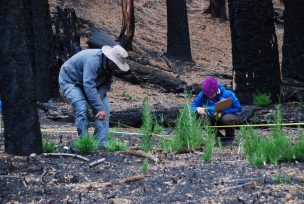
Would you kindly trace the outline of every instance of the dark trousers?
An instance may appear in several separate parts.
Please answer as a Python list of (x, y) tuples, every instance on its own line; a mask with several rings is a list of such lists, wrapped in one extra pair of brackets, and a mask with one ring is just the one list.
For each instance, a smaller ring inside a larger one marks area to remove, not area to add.
[[(226, 114), (217, 120), (212, 119), (211, 122), (212, 125), (225, 126), (232, 125), (236, 125), (240, 124), (240, 117), (238, 115), (232, 114)], [(227, 138), (234, 138), (235, 136), (235, 128), (233, 127), (231, 128), (218, 128), (217, 132), (217, 136)], [(222, 135), (220, 131), (218, 130), (223, 130), (225, 131), (225, 135)]]

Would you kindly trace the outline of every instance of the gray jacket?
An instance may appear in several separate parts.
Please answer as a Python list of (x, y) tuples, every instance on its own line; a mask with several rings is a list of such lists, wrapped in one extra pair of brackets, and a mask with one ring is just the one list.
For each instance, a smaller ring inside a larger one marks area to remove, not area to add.
[(106, 57), (102, 54), (101, 49), (87, 49), (79, 52), (74, 55), (62, 65), (60, 72), (60, 77), (64, 82), (68, 83), (72, 83), (83, 88), (89, 103), (92, 107), (95, 114), (104, 109), (103, 103), (101, 101), (106, 95), (106, 93), (110, 88), (113, 81), (113, 72), (106, 67)]

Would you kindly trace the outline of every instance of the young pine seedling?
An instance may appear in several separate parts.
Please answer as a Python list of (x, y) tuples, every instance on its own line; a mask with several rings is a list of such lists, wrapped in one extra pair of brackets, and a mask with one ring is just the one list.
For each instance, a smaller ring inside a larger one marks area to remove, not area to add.
[(148, 171), (149, 165), (148, 160), (149, 159), (145, 158), (142, 165), (141, 169), (144, 174), (146, 175)]
[(51, 153), (56, 151), (56, 146), (54, 142), (49, 142), (45, 141), (47, 142), (43, 142), (43, 152), (46, 153)]
[(94, 153), (98, 152), (98, 142), (96, 138), (92, 136), (88, 135), (85, 135), (83, 136), (74, 142), (74, 144), (73, 144), (76, 151), (83, 155), (88, 154)]
[(271, 99), (269, 94), (265, 94), (259, 93), (258, 94), (254, 94), (253, 99), (253, 104), (257, 106), (263, 107), (267, 106), (271, 103)]
[(108, 140), (107, 144), (105, 146), (106, 151), (110, 152), (119, 151), (125, 151), (127, 149), (127, 145), (124, 143), (118, 141), (112, 140)]

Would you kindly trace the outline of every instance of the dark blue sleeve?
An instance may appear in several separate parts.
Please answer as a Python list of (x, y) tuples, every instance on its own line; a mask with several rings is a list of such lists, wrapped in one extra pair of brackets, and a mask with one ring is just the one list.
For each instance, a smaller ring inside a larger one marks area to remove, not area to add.
[(225, 93), (225, 98), (232, 98), (232, 104), (231, 108), (226, 109), (222, 111), (222, 114), (238, 114), (240, 113), (242, 109), (240, 103), (238, 99), (232, 91), (228, 90), (226, 90)]
[(198, 107), (202, 107), (203, 105), (203, 92), (201, 91), (195, 98), (191, 105), (192, 111), (194, 112), (196, 111)]

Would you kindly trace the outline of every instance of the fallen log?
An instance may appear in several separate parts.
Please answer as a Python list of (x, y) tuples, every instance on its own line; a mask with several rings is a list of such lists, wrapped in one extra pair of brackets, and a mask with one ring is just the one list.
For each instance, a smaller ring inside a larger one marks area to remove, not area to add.
[[(130, 59), (132, 59), (128, 62), (131, 68), (129, 72), (125, 73), (119, 71), (114, 73), (115, 76), (120, 78), (130, 83), (143, 86), (144, 88), (148, 84), (152, 84), (160, 88), (161, 91), (167, 92), (180, 93), (184, 91), (187, 87), (187, 83), (182, 80), (170, 75), (166, 72), (157, 68), (148, 65), (146, 61), (139, 61), (135, 59), (134, 60), (131, 55)], [(88, 44), (91, 48), (100, 48), (105, 45), (117, 45), (117, 42), (111, 38), (108, 34), (100, 30), (95, 32), (89, 37)]]

